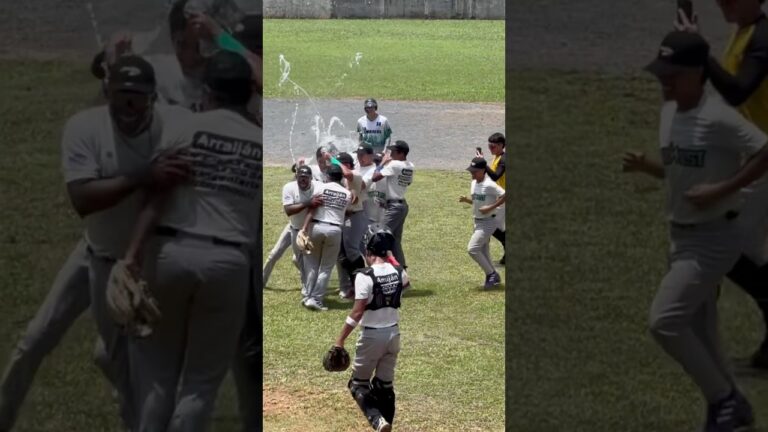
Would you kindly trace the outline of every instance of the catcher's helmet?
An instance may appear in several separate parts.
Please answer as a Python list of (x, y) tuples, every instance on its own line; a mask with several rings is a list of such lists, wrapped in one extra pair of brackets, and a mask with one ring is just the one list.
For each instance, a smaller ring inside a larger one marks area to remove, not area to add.
[(376, 110), (378, 109), (377, 102), (375, 99), (371, 98), (370, 98), (366, 100), (364, 104), (364, 108), (373, 108)]
[(366, 233), (364, 238), (364, 242), (366, 246), (366, 250), (373, 255), (381, 257), (387, 257), (387, 252), (394, 249), (395, 238), (392, 232), (383, 225), (379, 224), (372, 224)]

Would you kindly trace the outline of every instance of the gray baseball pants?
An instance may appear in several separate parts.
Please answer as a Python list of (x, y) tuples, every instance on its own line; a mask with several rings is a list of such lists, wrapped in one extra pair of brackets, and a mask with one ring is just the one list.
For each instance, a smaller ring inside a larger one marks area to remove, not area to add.
[(250, 258), (243, 248), (225, 245), (215, 245), (209, 241), (181, 236), (174, 238), (156, 237), (146, 261), (145, 277), (158, 302), (163, 315), (153, 334), (144, 339), (134, 339), (130, 345), (132, 375), (139, 414), (139, 432), (194, 432), (207, 430), (219, 388), (234, 359), (243, 326), (249, 286)]
[(383, 223), (393, 234), (395, 238), (395, 248), (393, 254), (401, 266), (406, 267), (406, 263), (402, 245), (402, 238), (405, 220), (408, 214), (409, 206), (405, 200), (391, 200), (387, 202), (383, 219)]
[[(0, 384), (0, 430), (11, 430), (17, 419), (19, 411), (34, 380), (35, 375), (43, 360), (59, 343), (67, 331), (88, 308), (90, 304), (88, 258), (85, 241), (81, 239), (75, 247), (58, 273), (45, 299), (28, 325), (24, 334), (13, 350), (9, 359)], [(104, 345), (98, 344), (98, 348)]]
[(307, 277), (306, 262), (306, 258), (307, 254), (299, 249), (297, 241), (299, 230), (297, 229), (290, 228), (290, 234), (291, 246), (294, 254), (296, 258), (296, 264), (299, 271), (300, 276), (302, 299), (304, 299), (307, 297), (306, 282)]
[(91, 310), (99, 337), (106, 355), (96, 357), (96, 363), (118, 394), (120, 405), (120, 414), (126, 426), (132, 429), (135, 425), (135, 412), (134, 401), (130, 379), (128, 348), (128, 338), (114, 321), (107, 307), (106, 294), (106, 289), (110, 273), (115, 262), (113, 259), (91, 255), (89, 259), (89, 267)]
[(495, 272), (492, 259), (490, 253), (490, 240), (494, 232), (498, 227), (498, 222), (495, 217), (488, 217), (483, 219), (477, 218), (474, 219), (474, 231), (470, 239), (467, 250), (471, 258), (477, 262), (484, 272), (486, 276)]
[[(343, 250), (342, 254), (350, 264), (363, 256), (363, 248), (361, 251), (361, 246), (363, 239), (368, 227), (368, 217), (364, 211), (359, 211), (349, 216), (342, 227), (342, 238)], [(342, 293), (350, 293), (354, 288), (351, 282), (350, 274), (340, 261), (337, 267), (337, 271), (339, 279), (340, 289)]]
[(732, 388), (733, 378), (722, 351), (719, 335), (716, 303), (718, 286), (739, 257), (742, 231), (737, 221), (728, 221), (724, 219), (692, 227), (672, 226), (670, 230), (670, 263), (668, 272), (662, 281), (650, 309), (650, 332), (662, 348), (682, 366), (702, 392), (708, 402), (713, 403), (729, 395)]
[[(288, 248), (291, 247), (292, 242), (291, 225), (287, 224), (281, 233), (276, 243), (270, 252), (264, 265), (263, 272), (263, 285), (266, 286), (276, 263), (278, 262)], [(296, 255), (298, 259), (301, 255)], [(294, 247), (294, 255), (296, 249)]]
[(314, 246), (313, 251), (309, 254), (304, 256), (304, 264), (306, 272), (306, 293), (304, 300), (312, 298), (320, 302), (322, 302), (326, 292), (332, 270), (337, 261), (341, 242), (341, 227), (321, 222), (314, 222), (311, 229), (310, 238)]
[(355, 356), (352, 368), (352, 379), (368, 381), (374, 376), (385, 382), (393, 382), (394, 380), (397, 358), (400, 351), (400, 337), (399, 326), (395, 326), (377, 329), (373, 328), (363, 328), (357, 342)]

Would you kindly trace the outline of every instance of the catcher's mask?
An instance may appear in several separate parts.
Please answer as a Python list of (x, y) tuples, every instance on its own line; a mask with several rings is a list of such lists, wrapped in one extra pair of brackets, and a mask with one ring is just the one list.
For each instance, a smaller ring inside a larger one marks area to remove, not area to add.
[(387, 252), (394, 249), (395, 239), (393, 233), (383, 225), (379, 224), (372, 224), (365, 235), (364, 240), (366, 247), (366, 251), (373, 255), (381, 257), (387, 257)]

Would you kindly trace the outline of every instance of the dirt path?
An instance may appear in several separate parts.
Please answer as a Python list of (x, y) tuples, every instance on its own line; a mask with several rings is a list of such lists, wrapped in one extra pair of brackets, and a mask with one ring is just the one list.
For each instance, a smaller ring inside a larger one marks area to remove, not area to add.
[[(389, 118), (393, 131), (393, 139), (402, 139), (409, 143), (411, 150), (409, 157), (418, 167), (429, 168), (464, 169), (474, 154), (474, 147), (481, 146), (487, 154), (487, 139), (493, 132), (504, 132), (504, 104), (487, 104), (395, 101), (379, 100), (380, 113)], [(290, 165), (292, 160), (288, 144), (293, 116), (296, 111), (297, 101), (281, 100), (266, 100), (264, 104), (265, 124), (264, 138), (266, 163), (272, 165)], [(356, 141), (354, 133), (357, 119), (363, 115), (363, 100), (318, 100), (315, 104), (327, 126), (333, 115), (343, 121), (344, 127), (334, 126), (331, 134), (348, 139), (340, 147), (353, 147)], [(293, 134), (291, 140), (295, 156), (311, 156), (317, 146), (316, 134), (313, 130), (315, 111), (307, 101), (298, 101), (299, 105)]]

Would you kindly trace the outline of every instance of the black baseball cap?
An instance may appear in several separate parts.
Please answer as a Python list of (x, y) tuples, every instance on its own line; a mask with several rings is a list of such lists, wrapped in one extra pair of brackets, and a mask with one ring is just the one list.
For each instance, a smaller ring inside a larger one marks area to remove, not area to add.
[(337, 154), (336, 158), (340, 163), (352, 166), (354, 166), (354, 161), (352, 157), (349, 153), (344, 152)]
[(302, 165), (297, 168), (296, 172), (296, 176), (299, 177), (305, 176), (312, 177), (314, 176), (310, 167), (306, 165)]
[(390, 146), (391, 149), (397, 149), (398, 151), (405, 152), (405, 153), (409, 152), (409, 146), (407, 142), (400, 140), (399, 140)]
[(475, 157), (477, 158), (473, 158), (467, 170), (470, 171), (480, 170), (485, 171), (487, 166), (487, 163), (485, 159), (480, 157)]
[(368, 154), (373, 154), (374, 152), (373, 148), (369, 143), (365, 142), (362, 142), (358, 147), (356, 151), (357, 153), (361, 153), (362, 152)]
[(237, 94), (247, 93), (246, 97), (241, 97), (246, 101), (250, 99), (252, 72), (252, 68), (246, 59), (240, 54), (225, 50), (220, 50), (213, 55), (207, 62), (204, 74), (204, 82), (211, 90), (231, 96)]
[(681, 71), (704, 67), (707, 65), (709, 56), (709, 45), (703, 37), (698, 34), (684, 31), (674, 31), (666, 35), (662, 42), (656, 59), (643, 69), (657, 76), (673, 74)]
[(326, 171), (326, 174), (330, 180), (335, 181), (340, 181), (343, 177), (343, 172), (342, 168), (338, 165), (334, 164), (330, 164)]
[(141, 57), (133, 55), (119, 57), (113, 65), (109, 68), (108, 81), (109, 86), (114, 89), (119, 90), (131, 91), (148, 94), (154, 93), (156, 88), (156, 79), (154, 70), (151, 64)]

